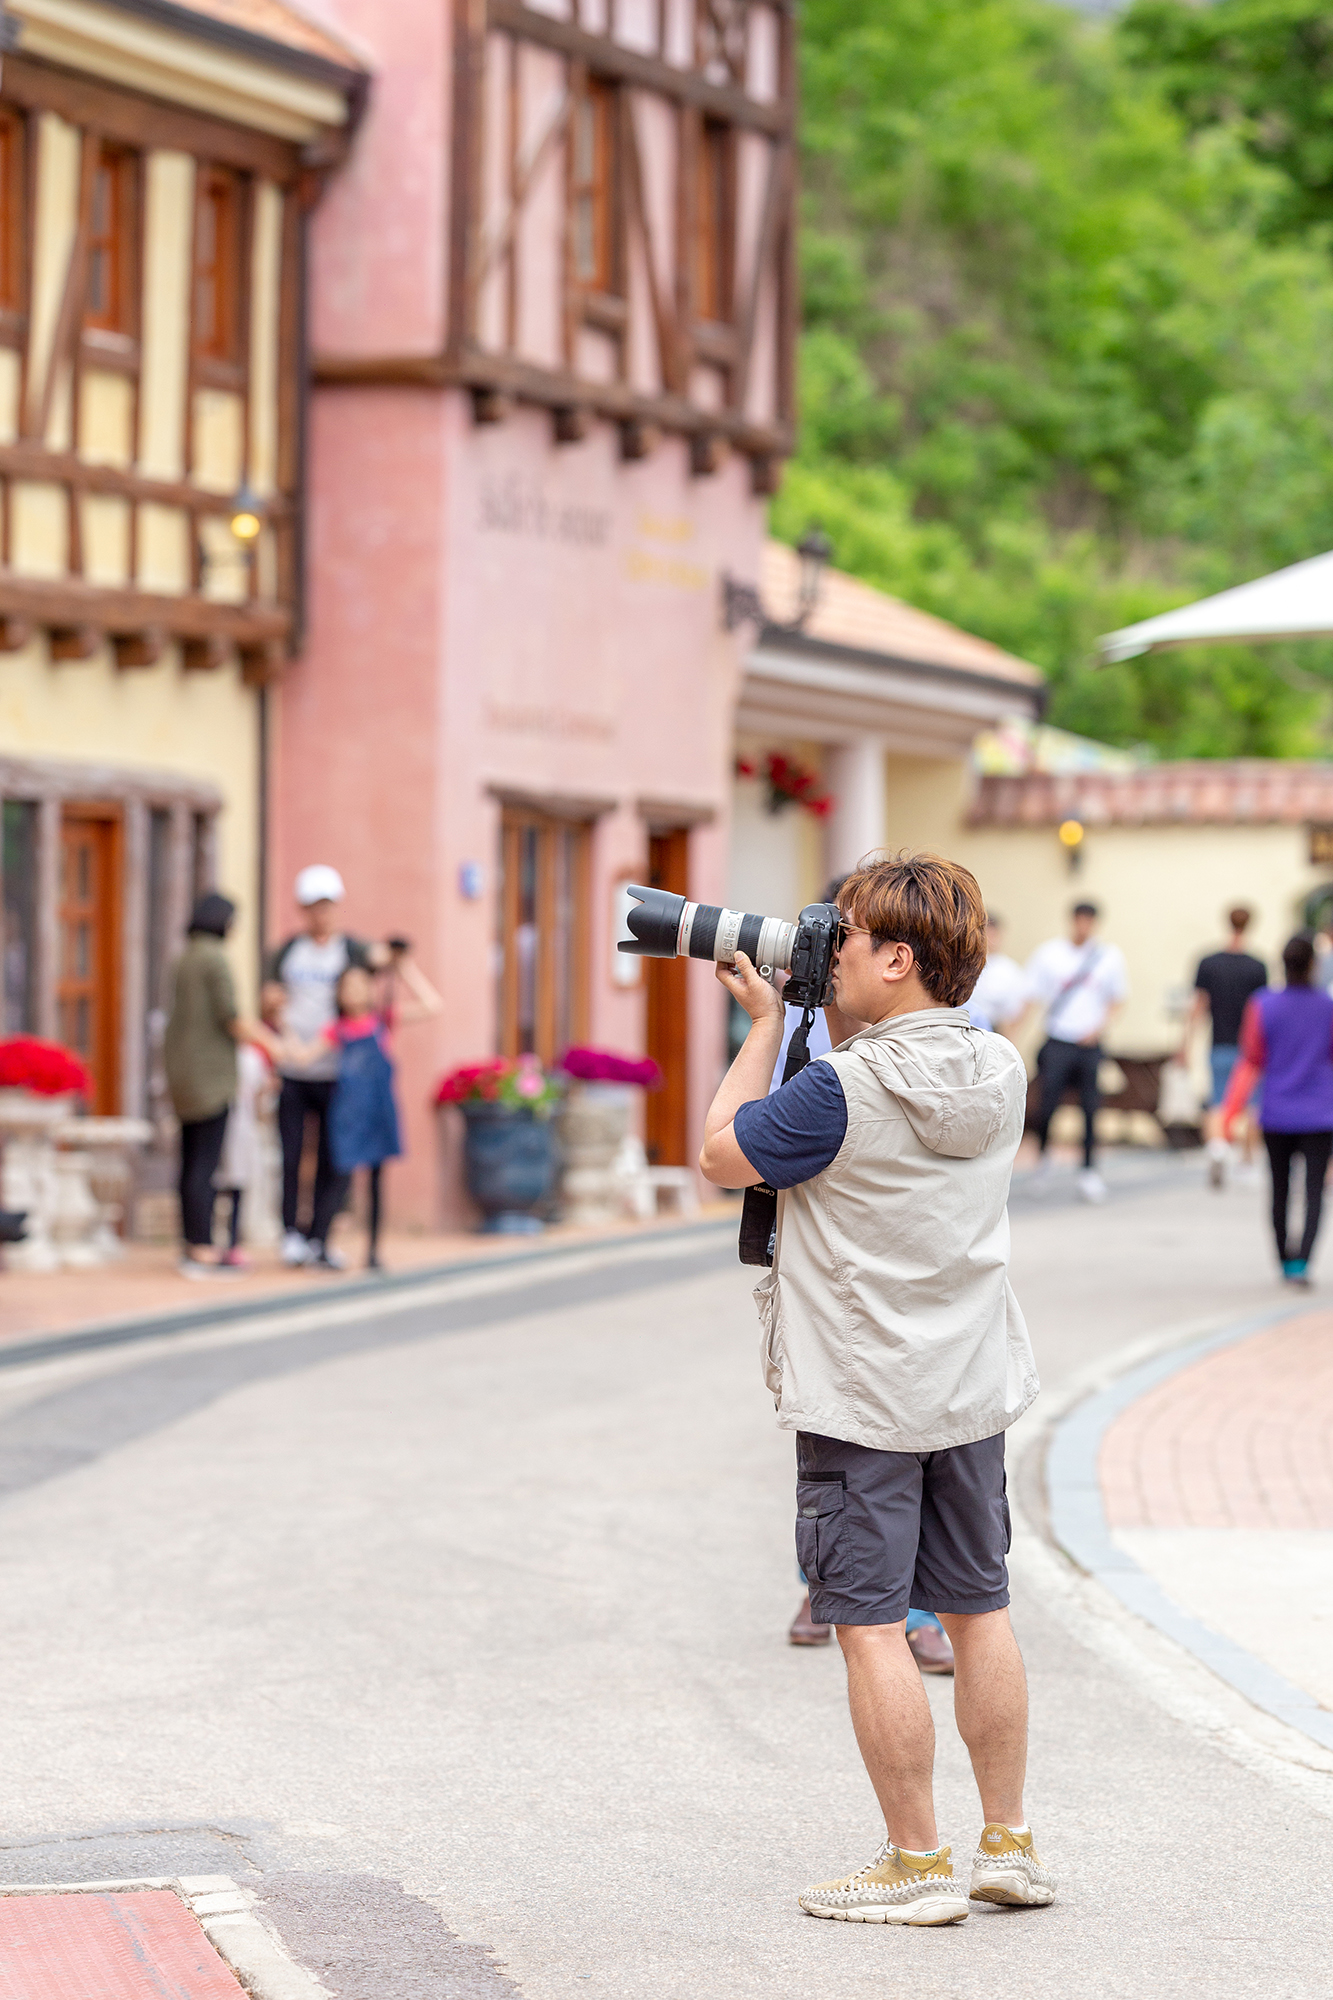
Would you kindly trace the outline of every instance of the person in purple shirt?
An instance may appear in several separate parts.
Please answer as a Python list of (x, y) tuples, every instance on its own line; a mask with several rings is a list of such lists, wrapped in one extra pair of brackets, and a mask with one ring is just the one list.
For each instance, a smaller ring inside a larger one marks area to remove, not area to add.
[[(1286, 984), (1279, 990), (1264, 988), (1248, 1000), (1240, 1028), (1240, 1060), (1233, 1069), (1223, 1108), (1223, 1133), (1227, 1137), (1257, 1078), (1262, 1075), (1262, 1096), (1259, 1116), (1272, 1171), (1274, 1232), (1284, 1280), (1294, 1286), (1309, 1287), (1308, 1267), (1320, 1225), (1325, 1175), (1333, 1146), (1333, 996), (1311, 983), (1316, 954), (1309, 938), (1298, 933), (1282, 951)], [(1287, 1230), (1291, 1165), (1298, 1152), (1304, 1160), (1305, 1220), (1299, 1248), (1293, 1252)]]

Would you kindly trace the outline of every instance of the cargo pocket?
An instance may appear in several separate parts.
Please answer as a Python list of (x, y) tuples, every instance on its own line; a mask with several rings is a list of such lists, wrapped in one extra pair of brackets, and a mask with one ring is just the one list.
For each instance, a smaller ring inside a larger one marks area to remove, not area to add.
[(831, 1479), (797, 1479), (796, 1551), (800, 1566), (810, 1581), (826, 1586), (850, 1586), (854, 1580), (849, 1531), (845, 1506), (845, 1488), (841, 1478)]
[(779, 1334), (779, 1275), (771, 1269), (753, 1290), (761, 1325), (761, 1361), (765, 1382), (776, 1401), (780, 1402), (783, 1383), (782, 1352)]

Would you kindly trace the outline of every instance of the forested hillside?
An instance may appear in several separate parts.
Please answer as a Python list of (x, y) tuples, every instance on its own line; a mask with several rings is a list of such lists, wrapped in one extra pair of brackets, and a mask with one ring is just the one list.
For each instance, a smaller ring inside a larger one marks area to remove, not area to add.
[(1038, 662), (1052, 678), (1051, 720), (1067, 728), (1170, 755), (1327, 754), (1333, 742), (1333, 645), (1193, 649), (1101, 669), (1090, 666), (1097, 633), (1333, 546), (1333, 31), (1328, 17), (1292, 0), (1143, 0), (1113, 24), (1096, 23), (1048, 0), (803, 0), (804, 158), (802, 444), (774, 507), (775, 532), (794, 540), (815, 519), (831, 533), (839, 565)]

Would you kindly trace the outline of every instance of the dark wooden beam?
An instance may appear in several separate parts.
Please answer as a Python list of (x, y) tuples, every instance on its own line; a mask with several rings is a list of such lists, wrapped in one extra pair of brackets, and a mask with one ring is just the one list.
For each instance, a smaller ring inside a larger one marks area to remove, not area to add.
[(712, 84), (696, 70), (685, 69), (574, 25), (530, 8), (518, 0), (488, 0), (488, 25), (552, 50), (586, 66), (591, 75), (613, 78), (694, 107), (713, 118), (779, 137), (792, 130), (792, 107), (784, 102), (763, 102), (736, 88)]
[(222, 164), (258, 173), (281, 183), (294, 182), (303, 168), (299, 146), (204, 114), (177, 109), (161, 101), (105, 83), (79, 77), (35, 58), (9, 54), (4, 57), (0, 99), (27, 109), (53, 111), (74, 125), (97, 130), (110, 139), (137, 149), (151, 148), (181, 151)]
[(255, 645), (244, 645), (240, 648), (241, 674), (245, 686), (260, 688), (270, 685), (280, 677), (286, 661), (286, 649), (280, 641), (268, 640)]
[(51, 661), (84, 661), (94, 656), (101, 642), (101, 634), (95, 626), (85, 623), (68, 625), (51, 625), (48, 638)]
[(231, 646), (225, 638), (217, 634), (201, 638), (188, 639), (183, 642), (181, 652), (183, 670), (188, 672), (215, 671), (225, 664), (231, 652)]
[(620, 456), (623, 461), (633, 462), (645, 459), (651, 455), (660, 441), (660, 433), (656, 427), (636, 418), (622, 422), (620, 426)]
[(492, 387), (480, 387), (472, 390), (473, 421), (478, 425), (490, 425), (504, 422), (512, 412), (514, 406), (512, 398)]
[(690, 442), (690, 464), (692, 474), (697, 477), (711, 476), (719, 470), (727, 455), (727, 441), (715, 432), (702, 432), (694, 435)]
[(558, 444), (573, 444), (581, 442), (588, 436), (592, 422), (592, 414), (584, 405), (554, 407), (552, 414), (554, 440)]
[(117, 668), (122, 670), (150, 667), (157, 663), (167, 646), (167, 634), (159, 627), (149, 627), (131, 632), (118, 632), (111, 635)]
[(487, 391), (546, 408), (581, 405), (597, 415), (616, 421), (636, 418), (665, 431), (690, 435), (705, 433), (723, 435), (741, 452), (789, 456), (795, 442), (790, 426), (754, 423), (735, 411), (706, 409), (675, 395), (644, 395), (620, 382), (585, 380), (563, 370), (547, 369), (506, 356), (473, 350), (457, 360), (443, 355), (415, 355), (356, 357), (324, 356), (314, 362), (315, 382), (327, 387), (390, 386), (466, 387), (475, 397)]
[[(292, 622), (289, 608), (265, 603), (231, 604), (189, 596), (179, 597), (124, 588), (103, 588), (75, 579), (46, 579), (18, 575), (11, 571), (0, 571), (0, 618), (16, 618), (57, 631), (84, 629), (99, 633), (134, 633), (156, 628), (177, 638), (206, 638), (215, 635), (238, 644), (285, 638)], [(85, 657), (63, 652), (59, 657)]]
[[(47, 450), (40, 442), (30, 441), (0, 445), (0, 476), (66, 485), (87, 492), (112, 495), (206, 514), (231, 516), (234, 498), (189, 482), (153, 479), (110, 465), (90, 463), (72, 453)], [(291, 501), (282, 495), (266, 496), (263, 506), (267, 519), (281, 518), (291, 511)]]
[(15, 616), (0, 616), (0, 651), (17, 651), (27, 645), (33, 635), (35, 628), (31, 621)]

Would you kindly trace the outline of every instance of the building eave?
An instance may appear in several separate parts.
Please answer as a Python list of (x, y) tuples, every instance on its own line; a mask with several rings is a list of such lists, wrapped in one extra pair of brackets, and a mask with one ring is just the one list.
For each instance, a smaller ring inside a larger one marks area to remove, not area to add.
[(29, 56), (173, 103), (231, 120), (303, 145), (345, 137), (360, 116), (369, 82), (366, 72), (201, 13), (170, 0), (11, 0), (4, 19), (15, 31), (7, 44)]

